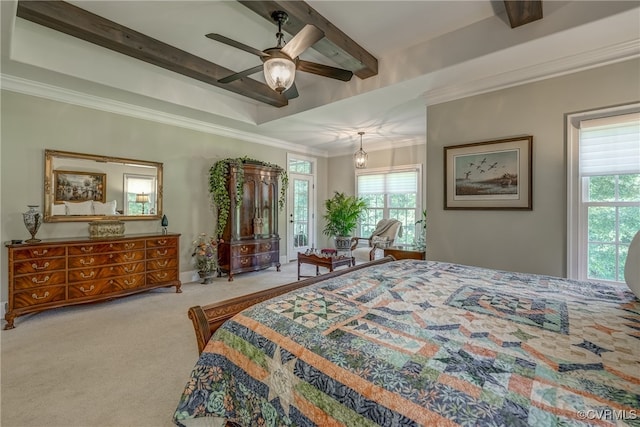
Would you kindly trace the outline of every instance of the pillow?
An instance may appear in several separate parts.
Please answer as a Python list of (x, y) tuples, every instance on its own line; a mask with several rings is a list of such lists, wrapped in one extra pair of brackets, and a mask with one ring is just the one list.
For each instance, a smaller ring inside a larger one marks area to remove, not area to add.
[(69, 202), (65, 201), (64, 203), (66, 207), (67, 213), (69, 215), (93, 215), (92, 201), (80, 202)]
[(113, 201), (105, 203), (93, 201), (93, 205), (94, 215), (116, 215), (117, 201), (113, 199)]
[(385, 248), (387, 247), (389, 243), (388, 241), (388, 237), (384, 236), (385, 237), (379, 236), (373, 236), (371, 240), (371, 245), (380, 248)]
[(56, 216), (67, 215), (67, 213), (66, 206), (63, 204), (53, 204), (52, 207), (52, 215)]
[(632, 292), (640, 299), (640, 229), (635, 235), (631, 242), (628, 250), (624, 273), (625, 281)]

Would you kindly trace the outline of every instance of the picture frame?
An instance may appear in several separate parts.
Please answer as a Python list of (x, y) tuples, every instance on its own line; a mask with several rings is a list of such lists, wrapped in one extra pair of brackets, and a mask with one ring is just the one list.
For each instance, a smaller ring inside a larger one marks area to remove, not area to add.
[(533, 136), (524, 136), (444, 147), (444, 209), (489, 210), (532, 210), (532, 170)]
[(79, 202), (94, 201), (106, 203), (106, 173), (101, 173), (77, 171), (72, 171), (56, 170), (54, 173), (54, 204), (61, 204), (65, 202)]

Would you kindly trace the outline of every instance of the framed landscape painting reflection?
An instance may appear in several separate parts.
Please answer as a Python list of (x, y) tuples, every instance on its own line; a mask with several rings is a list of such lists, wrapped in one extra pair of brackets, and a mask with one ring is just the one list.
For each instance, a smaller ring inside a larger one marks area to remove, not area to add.
[(444, 147), (445, 173), (445, 209), (465, 209), (488, 210), (498, 209), (509, 210), (532, 210), (532, 135), (491, 141)]
[(65, 202), (84, 202), (90, 200), (104, 202), (106, 201), (106, 174), (102, 173), (56, 170), (54, 173), (55, 192), (54, 203), (59, 204)]

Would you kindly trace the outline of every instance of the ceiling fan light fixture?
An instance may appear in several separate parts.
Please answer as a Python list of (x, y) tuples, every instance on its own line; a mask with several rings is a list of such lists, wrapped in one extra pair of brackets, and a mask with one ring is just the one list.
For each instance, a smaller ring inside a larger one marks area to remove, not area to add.
[(357, 133), (360, 135), (360, 149), (354, 153), (354, 160), (355, 168), (358, 169), (363, 169), (367, 167), (368, 158), (368, 154), (363, 150), (362, 145), (362, 136), (365, 134), (362, 131)]
[(267, 85), (278, 93), (282, 93), (288, 89), (293, 85), (295, 78), (296, 65), (295, 62), (288, 58), (284, 57), (272, 57), (264, 61), (264, 73)]

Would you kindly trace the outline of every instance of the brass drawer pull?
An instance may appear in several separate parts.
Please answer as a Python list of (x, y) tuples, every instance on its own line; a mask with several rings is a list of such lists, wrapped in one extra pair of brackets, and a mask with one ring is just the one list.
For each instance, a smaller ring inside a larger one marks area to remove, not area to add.
[(39, 297), (37, 294), (33, 293), (31, 296), (33, 299), (38, 300), (46, 298), (50, 295), (48, 291), (46, 291), (43, 296)]
[(240, 248), (240, 252), (244, 253), (248, 253), (249, 249), (249, 247), (247, 246), (241, 246)]
[(94, 263), (95, 262), (94, 258), (90, 258), (89, 261), (85, 261), (85, 259), (81, 259), (80, 262), (83, 265), (90, 265)]
[(158, 250), (156, 251), (157, 255), (162, 256), (166, 255), (168, 252), (166, 248), (162, 253)]
[(130, 268), (129, 268), (125, 266), (124, 268), (123, 266), (123, 268), (126, 273), (130, 273), (134, 272), (136, 268), (134, 267), (136, 266), (134, 266)]
[(135, 254), (124, 254), (124, 256), (125, 260), (129, 261), (135, 259)]
[(270, 250), (271, 248), (271, 244), (269, 243), (270, 244), (265, 244), (266, 250)]
[(124, 280), (124, 281), (126, 285), (135, 285), (135, 284), (137, 280), (135, 279), (134, 278), (131, 282), (127, 279)]
[(165, 245), (167, 242), (167, 240), (165, 239), (161, 240), (160, 241), (159, 239), (158, 244), (163, 245)]
[(109, 247), (112, 248), (114, 247), (113, 244), (110, 244)]
[(158, 277), (162, 279), (166, 278), (168, 274), (166, 272), (162, 272), (158, 274)]
[(95, 273), (95, 271), (91, 271), (90, 274), (86, 275), (85, 276), (84, 272), (80, 272), (81, 277), (84, 278), (90, 278), (94, 277)]
[(250, 258), (242, 258), (240, 261), (242, 265), (246, 265), (250, 263)]
[(32, 268), (35, 270), (41, 270), (46, 269), (48, 268), (50, 264), (49, 262), (45, 262), (43, 266), (39, 266), (35, 263), (32, 264)]
[(90, 288), (85, 290), (86, 289), (82, 286), (79, 288), (82, 292), (87, 293), (93, 291), (95, 288), (94, 284), (93, 286), (92, 284)]
[(126, 243), (125, 245), (125, 249), (131, 249), (135, 247), (135, 243)]
[(81, 251), (86, 253), (88, 252), (92, 252), (93, 250), (93, 246), (87, 248), (83, 246), (82, 248), (81, 246)]
[(157, 263), (159, 267), (166, 267), (168, 264), (168, 259), (165, 259), (164, 262), (157, 261), (159, 262)]
[(38, 256), (42, 256), (46, 254), (48, 251), (49, 250), (45, 249), (40, 253), (38, 250), (34, 250), (33, 253)]
[(40, 284), (45, 283), (50, 280), (50, 276), (45, 276), (43, 280), (39, 280), (35, 277), (32, 278), (32, 282), (36, 284)]

